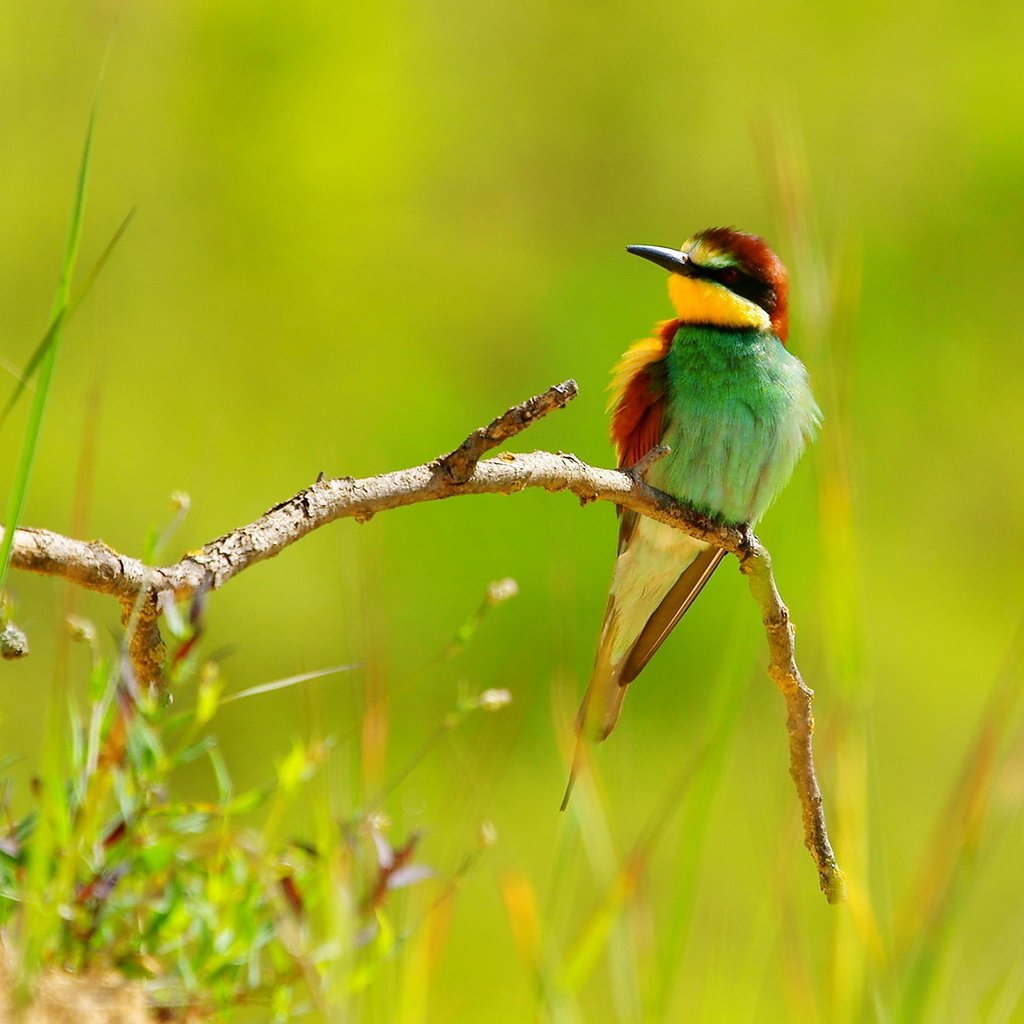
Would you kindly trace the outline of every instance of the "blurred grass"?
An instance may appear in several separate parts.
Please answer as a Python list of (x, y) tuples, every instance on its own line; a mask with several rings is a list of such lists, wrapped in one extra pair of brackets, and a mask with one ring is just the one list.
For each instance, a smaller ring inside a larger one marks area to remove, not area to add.
[[(136, 554), (176, 489), (192, 495), (192, 509), (166, 555), (203, 543), (325, 472), (358, 475), (430, 459), (512, 402), (572, 374), (584, 389), (574, 409), (535, 426), (524, 442), (607, 462), (603, 389), (613, 358), (668, 310), (661, 280), (621, 255), (626, 242), (676, 243), (696, 228), (722, 221), (767, 234), (791, 266), (799, 311), (791, 345), (808, 363), (828, 419), (820, 442), (763, 526), (797, 625), (803, 670), (817, 691), (821, 780), (854, 899), (836, 915), (818, 901), (788, 778), (778, 695), (749, 665), (763, 663), (756, 615), (737, 575), (724, 569), (643, 679), (613, 740), (599, 749), (589, 859), (581, 825), (556, 814), (564, 770), (558, 740), (588, 668), (610, 569), (614, 530), (611, 510), (535, 494), (417, 508), (327, 531), (234, 583), (210, 602), (207, 644), (236, 647), (219, 668), (235, 690), (338, 663), (366, 662), (366, 675), (243, 701), (219, 711), (221, 751), (239, 792), (256, 784), (297, 735), (337, 735), (339, 744), (307, 808), (318, 835), (410, 760), (468, 686), (511, 689), (512, 706), (446, 735), (387, 801), (396, 836), (421, 828), (428, 862), (458, 866), (485, 819), (499, 836), (489, 861), (415, 930), (366, 1019), (433, 1019), (808, 1020), (1013, 1019), (1020, 1014), (1021, 742), (1010, 714), (987, 776), (972, 746), (1019, 620), (1015, 557), (1024, 516), (1016, 326), (1007, 312), (1018, 272), (1024, 144), (1014, 125), (1024, 89), (1016, 69), (1024, 22), (1020, 6), (867, 8), (715, 7), (386, 4), (326, 11), (308, 4), (59, 5), (49, 1), (0, 9), (0, 79), (8, 104), (0, 232), (9, 255), (0, 284), (4, 366), (24, 367), (38, 337), (67, 219), (62, 205), (93, 78), (113, 20), (118, 22), (89, 197), (92, 223), (113, 224), (135, 202), (139, 218), (70, 326), (24, 518), (33, 525), (69, 528), (87, 381), (103, 381), (90, 532)], [(52, 581), (9, 577), (33, 657), (0, 670), (0, 742), (26, 759), (13, 769), (16, 800), (27, 801), (61, 605)], [(522, 592), (455, 658), (431, 665), (490, 580), (514, 576)], [(709, 752), (624, 896), (621, 870), (678, 772), (702, 749)], [(518, 958), (505, 881), (537, 910), (541, 967)], [(929, 892), (949, 905), (915, 929), (906, 909), (933, 860), (959, 865)], [(948, 814), (958, 777), (984, 783), (983, 819)], [(14, 439), (29, 415), (22, 402), (4, 428), (0, 480), (12, 479)], [(579, 959), (598, 919), (616, 954)], [(557, 982), (564, 963), (576, 963), (577, 989), (538, 989), (540, 969)], [(117, 610), (86, 595), (79, 612), (113, 628)], [(181, 780), (194, 798), (209, 795), (210, 773), (196, 765)], [(92, 669), (76, 645), (70, 675), (81, 682)], [(324, 906), (324, 921), (345, 942), (344, 916)], [(86, 230), (82, 258), (94, 258), (99, 232)], [(724, 713), (733, 717), (724, 744), (713, 744)]]

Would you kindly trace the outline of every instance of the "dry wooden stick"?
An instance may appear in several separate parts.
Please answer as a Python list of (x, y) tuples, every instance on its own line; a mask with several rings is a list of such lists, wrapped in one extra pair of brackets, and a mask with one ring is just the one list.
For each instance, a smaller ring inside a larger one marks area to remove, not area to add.
[(424, 465), (357, 480), (350, 477), (323, 479), (274, 507), (252, 523), (229, 532), (168, 566), (153, 567), (118, 553), (99, 541), (84, 542), (44, 530), (18, 528), (14, 538), (12, 565), (18, 569), (57, 576), (120, 600), (124, 622), (131, 624), (130, 655), (139, 683), (159, 685), (164, 651), (157, 623), (165, 602), (219, 587), (248, 567), (276, 555), (312, 531), (343, 517), (365, 522), (379, 511), (460, 495), (494, 493), (512, 494), (529, 487), (572, 492), (584, 504), (603, 499), (667, 524), (735, 554), (761, 611), (770, 654), (769, 673), (786, 700), (791, 770), (803, 811), (805, 842), (816, 863), (821, 887), (830, 903), (845, 898), (843, 879), (830, 844), (812, 757), (813, 693), (803, 682), (795, 659), (794, 632), (774, 579), (769, 553), (749, 530), (720, 524), (647, 484), (642, 473), (664, 450), (656, 450), (629, 471), (596, 468), (567, 453), (504, 454), (481, 462), (483, 455), (548, 413), (563, 407), (579, 393), (576, 382), (569, 380), (508, 410), (486, 427), (476, 430), (453, 452)]

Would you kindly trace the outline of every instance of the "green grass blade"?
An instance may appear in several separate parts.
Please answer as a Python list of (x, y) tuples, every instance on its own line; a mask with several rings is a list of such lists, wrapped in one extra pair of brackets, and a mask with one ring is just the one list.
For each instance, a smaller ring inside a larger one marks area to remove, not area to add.
[(54, 335), (60, 325), (66, 322), (88, 294), (135, 215), (137, 208), (133, 207), (120, 224), (87, 276), (84, 285), (72, 301), (61, 319), (53, 319), (20, 375), (9, 398), (0, 414), (0, 428), (1, 428), (38, 368), (42, 359), (53, 343)]
[(85, 299), (109, 260), (137, 213), (137, 207), (133, 206), (125, 216), (86, 276), (83, 285), (72, 301), (70, 307), (70, 312), (73, 313)]
[(39, 361), (39, 385), (34, 397), (9, 499), (5, 521), (6, 527), (0, 547), (0, 593), (3, 589), (9, 565), (15, 530), (23, 511), (30, 476), (38, 445), (64, 326), (68, 314), (71, 283), (79, 249), (92, 146), (99, 97), (98, 90), (90, 114), (77, 180), (70, 225), (48, 336), (49, 342)]
[(0, 428), (27, 387), (29, 382), (34, 375), (44, 355), (51, 347), (54, 335), (60, 321), (52, 320), (42, 338), (37, 345), (20, 375), (11, 394), (0, 415)]
[(221, 697), (216, 704), (218, 708), (233, 702), (255, 696), (288, 688), (329, 675), (356, 670), (362, 667), (362, 663), (353, 663), (344, 665), (333, 666), (316, 670), (258, 685)]

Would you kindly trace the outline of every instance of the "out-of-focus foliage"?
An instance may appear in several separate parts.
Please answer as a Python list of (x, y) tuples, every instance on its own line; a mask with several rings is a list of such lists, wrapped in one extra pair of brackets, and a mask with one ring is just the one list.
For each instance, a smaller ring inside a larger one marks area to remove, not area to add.
[[(25, 513), (27, 523), (94, 536), (137, 554), (179, 489), (193, 502), (165, 557), (199, 545), (326, 473), (361, 475), (431, 459), (510, 404), (571, 374), (583, 397), (520, 441), (609, 462), (602, 389), (615, 356), (669, 310), (660, 273), (623, 253), (626, 242), (677, 243), (696, 228), (726, 222), (767, 235), (794, 270), (794, 350), (809, 363), (826, 415), (825, 433), (761, 528), (798, 627), (803, 670), (816, 690), (820, 771), (853, 899), (835, 912), (817, 894), (787, 770), (781, 704), (766, 678), (756, 615), (737, 573), (726, 566), (634, 688), (615, 736), (596, 753), (600, 789), (581, 788), (569, 815), (556, 814), (565, 772), (559, 746), (589, 666), (615, 547), (612, 510), (537, 493), (421, 506), (327, 529), (210, 598), (203, 651), (237, 690), (331, 664), (363, 662), (362, 672), (233, 704), (218, 714), (220, 748), (240, 791), (259, 784), (299, 737), (336, 736), (325, 788), (348, 810), (402, 776), (385, 801), (398, 836), (421, 830), (421, 856), (452, 877), (485, 821), (497, 826), (492, 870), (473, 873), (407, 962), (421, 980), (372, 1005), (381, 1021), (528, 1019), (538, 1000), (552, 1019), (697, 1020), (1011, 1019), (1020, 1009), (1023, 746), (1016, 705), (997, 701), (991, 763), (969, 753), (1000, 671), (1014, 680), (1024, 505), (1017, 307), (1024, 167), (1021, 5), (849, 5), (511, 4), (26, 3), (0, 7), (2, 94), (0, 360), (16, 371), (43, 334), (60, 265), (74, 175), (99, 66), (111, 36), (80, 258), (90, 266), (132, 205), (138, 215), (66, 332)], [(11, 573), (12, 601), (34, 653), (0, 669), (0, 744), (16, 755), (14, 800), (28, 802), (55, 665), (82, 691), (90, 670), (77, 647), (65, 663), (55, 649), (66, 604), (59, 585)], [(462, 686), (511, 690), (512, 706), (433, 742)], [(521, 592), (464, 647), (459, 632), (490, 580), (512, 575)], [(0, 499), (5, 500), (30, 402), (23, 399), (0, 433)], [(114, 606), (79, 595), (77, 611), (116, 628)], [(193, 799), (211, 799), (208, 770), (183, 777)]]
[[(187, 618), (176, 614), (168, 676), (191, 693), (190, 707), (179, 712), (163, 694), (138, 694), (124, 657), (103, 658), (92, 625), (76, 618), (76, 635), (93, 650), (87, 714), (61, 716), (33, 782), (30, 810), (19, 818), (8, 799), (0, 806), (0, 927), (7, 938), (0, 959), (0, 1012), (7, 1013), (12, 975), (20, 972), (26, 990), (44, 995), (54, 976), (114, 974), (119, 989), (132, 988), (162, 1019), (196, 1020), (257, 1006), (263, 1020), (292, 1021), (315, 1013), (330, 1020), (355, 1011), (361, 995), (391, 969), (415, 922), (428, 934), (436, 913), (491, 842), (485, 837), (448, 879), (418, 860), (418, 832), (393, 847), (381, 795), (366, 794), (357, 815), (332, 820), (330, 795), (316, 778), (333, 745), (324, 739), (294, 740), (261, 785), (237, 793), (210, 723), (223, 705), (312, 679), (294, 678), (225, 696), (215, 661), (192, 658), (202, 625), (200, 598)], [(507, 707), (508, 691), (464, 692), (437, 734), (437, 741), (475, 712)], [(212, 777), (207, 800), (176, 799), (183, 768), (201, 762)], [(285, 833), (297, 804), (309, 806), (313, 793), (320, 813), (305, 816), (305, 834)], [(399, 891), (440, 876), (442, 891), (411, 902)], [(52, 1019), (38, 1002), (32, 1020)]]

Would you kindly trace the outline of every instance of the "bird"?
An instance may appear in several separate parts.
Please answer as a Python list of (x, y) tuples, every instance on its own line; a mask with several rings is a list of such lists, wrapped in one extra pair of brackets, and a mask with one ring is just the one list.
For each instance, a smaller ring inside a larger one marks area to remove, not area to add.
[[(788, 277), (782, 261), (761, 237), (729, 227), (714, 227), (697, 232), (679, 248), (630, 244), (625, 250), (668, 271), (668, 293), (676, 315), (657, 324), (652, 336), (632, 344), (612, 372), (610, 433), (621, 469), (629, 469), (660, 444), (670, 450), (646, 469), (648, 483), (720, 523), (736, 526), (755, 526), (789, 478), (807, 443), (815, 437), (822, 419), (804, 365), (788, 349)], [(584, 745), (607, 738), (616, 725), (627, 689), (687, 611), (724, 557), (724, 551), (674, 528), (620, 507), (617, 557), (590, 681), (576, 718), (577, 746), (562, 807), (566, 807)]]

